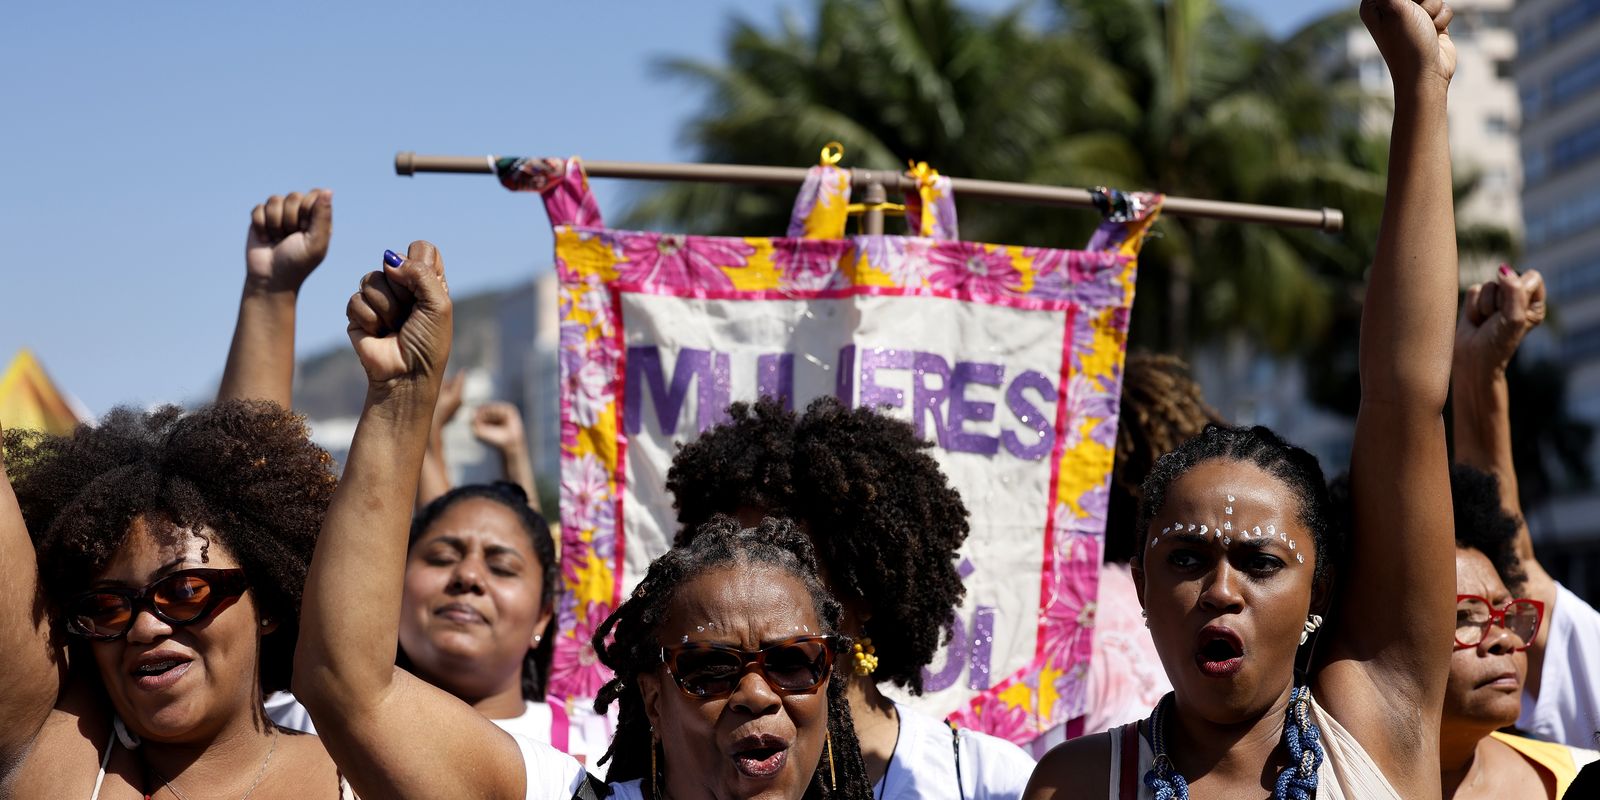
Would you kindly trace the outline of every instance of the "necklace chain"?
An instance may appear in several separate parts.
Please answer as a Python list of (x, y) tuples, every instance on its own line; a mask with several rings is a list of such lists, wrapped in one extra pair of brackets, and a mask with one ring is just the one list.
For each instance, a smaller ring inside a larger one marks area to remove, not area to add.
[[(273, 757), (279, 737), (275, 732), (268, 752), (257, 772), (253, 781), (240, 800), (247, 800), (259, 786)], [(164, 787), (171, 791), (179, 800), (190, 800), (174, 781), (168, 778), (153, 765), (149, 765), (150, 769), (162, 783)]]

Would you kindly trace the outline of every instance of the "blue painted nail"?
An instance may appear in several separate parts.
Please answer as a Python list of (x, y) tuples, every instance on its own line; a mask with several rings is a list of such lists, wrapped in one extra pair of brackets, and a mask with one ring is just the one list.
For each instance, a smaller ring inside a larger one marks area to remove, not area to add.
[(383, 260), (385, 264), (392, 268), (399, 268), (404, 260), (403, 258), (391, 250), (384, 250)]

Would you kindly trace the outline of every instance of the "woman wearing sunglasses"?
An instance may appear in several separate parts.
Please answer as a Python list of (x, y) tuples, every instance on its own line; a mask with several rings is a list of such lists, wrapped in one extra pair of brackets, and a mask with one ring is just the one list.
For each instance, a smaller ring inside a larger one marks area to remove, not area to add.
[(289, 686), (301, 589), (315, 538), (336, 482), (328, 455), (309, 442), (303, 421), (273, 405), (229, 402), (185, 415), (174, 406), (147, 413), (121, 409), (67, 437), (8, 431), (5, 440), (10, 480), (0, 480), (0, 561), (9, 571), (0, 587), (0, 765), (0, 797), (195, 800), (224, 797), (339, 798), (344, 788), (333, 762), (316, 737), (279, 731), (263, 714), (262, 693)]
[(824, 582), (844, 606), (843, 633), (859, 641), (849, 657), (849, 702), (874, 796), (884, 800), (1016, 800), (1024, 788), (1035, 761), (1016, 744), (968, 729), (953, 731), (943, 720), (894, 701), (879, 689), (890, 684), (920, 695), (926, 669), (946, 639), (965, 591), (957, 566), (960, 549), (968, 534), (967, 508), (911, 425), (870, 408), (851, 409), (825, 396), (797, 415), (768, 397), (755, 404), (734, 403), (728, 420), (678, 450), (667, 477), (682, 526), (675, 541), (691, 544), (706, 521), (719, 514), (733, 514), (748, 525), (768, 515), (793, 517), (811, 538), (819, 554)]
[(1484, 798), (1561, 798), (1583, 765), (1600, 758), (1600, 753), (1498, 732), (1515, 724), (1521, 711), (1521, 697), (1528, 666), (1527, 650), (1535, 642), (1547, 609), (1543, 602), (1519, 596), (1526, 582), (1517, 554), (1518, 521), (1502, 510), (1496, 478), (1472, 468), (1457, 464), (1452, 470), (1452, 492), (1456, 530), (1457, 605), (1453, 652), (1443, 708), (1440, 746), (1442, 795), (1457, 800)]
[[(412, 503), (451, 338), (451, 308), (440, 258), (431, 244), (416, 242), (400, 265), (368, 275), (348, 306), (350, 336), (369, 380), (367, 401), (339, 489), (332, 500), (307, 583), (294, 687), (331, 752), (357, 790), (372, 798), (468, 797), (555, 800), (605, 793), (572, 758), (543, 744), (502, 731), (464, 702), (394, 666)], [(605, 701), (621, 700), (619, 731), (609, 753), (612, 796), (621, 799), (866, 798), (859, 758), (836, 674), (838, 606), (819, 589), (803, 539), (780, 524), (749, 533), (726, 525), (700, 548), (673, 551), (654, 564), (639, 587), (605, 624), (595, 646), (618, 675), (604, 690)]]

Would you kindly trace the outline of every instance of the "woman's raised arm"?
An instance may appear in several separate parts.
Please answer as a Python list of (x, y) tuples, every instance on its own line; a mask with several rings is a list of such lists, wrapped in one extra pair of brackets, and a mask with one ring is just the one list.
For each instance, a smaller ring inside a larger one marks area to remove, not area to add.
[(452, 336), (452, 310), (439, 254), (430, 243), (414, 242), (400, 265), (367, 275), (348, 305), (350, 338), (369, 379), (367, 397), (340, 484), (329, 509), (306, 584), (294, 676), (294, 693), (306, 705), (329, 752), (358, 793), (365, 797), (402, 798), (472, 797), (521, 799), (525, 792), (523, 762), (514, 740), (460, 700), (394, 667), (408, 533), (419, 472)]
[(6, 786), (6, 778), (38, 734), (57, 701), (63, 679), (64, 664), (50, 634), (50, 622), (40, 588), (36, 554), (4, 464), (0, 462), (0, 564), (7, 571), (0, 583), (0, 675), (5, 676), (0, 682), (0, 787)]
[(1360, 12), (1393, 76), (1395, 101), (1387, 193), (1376, 257), (1369, 279), (1360, 332), (1361, 402), (1357, 420), (1351, 470), (1353, 524), (1340, 595), (1332, 616), (1332, 646), (1321, 655), (1316, 679), (1326, 688), (1317, 695), (1374, 755), (1387, 764), (1430, 763), (1430, 750), (1419, 755), (1415, 744), (1437, 728), (1452, 642), (1454, 595), (1454, 536), (1443, 410), (1448, 392), (1458, 277), (1445, 95), (1455, 67), (1455, 52), (1447, 31), (1452, 11), (1440, 0), (1364, 0)]

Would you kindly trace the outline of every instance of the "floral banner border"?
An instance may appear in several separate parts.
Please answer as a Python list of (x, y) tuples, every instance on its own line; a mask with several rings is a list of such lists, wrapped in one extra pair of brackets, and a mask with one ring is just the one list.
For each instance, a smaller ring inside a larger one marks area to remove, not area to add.
[[(831, 238), (710, 237), (605, 229), (578, 159), (501, 159), (498, 172), (508, 189), (540, 192), (554, 228), (556, 265), (560, 282), (561, 500), (563, 594), (548, 690), (553, 696), (591, 698), (608, 676), (589, 643), (595, 629), (621, 600), (627, 439), (619, 422), (626, 362), (620, 306), (624, 292), (755, 300), (884, 295), (946, 297), (1005, 306), (1068, 311), (1052, 467), (1052, 512), (1046, 523), (1037, 649), (1030, 666), (998, 682), (950, 717), (960, 724), (1025, 744), (1044, 730), (1084, 713), (1083, 679), (1089, 658), (1129, 313), (1134, 298), (1137, 254), (1160, 209), (1160, 195), (1121, 195), (1133, 211), (1108, 218), (1083, 252), (898, 236)], [(834, 231), (850, 190), (845, 170), (816, 168), (789, 230)]]

